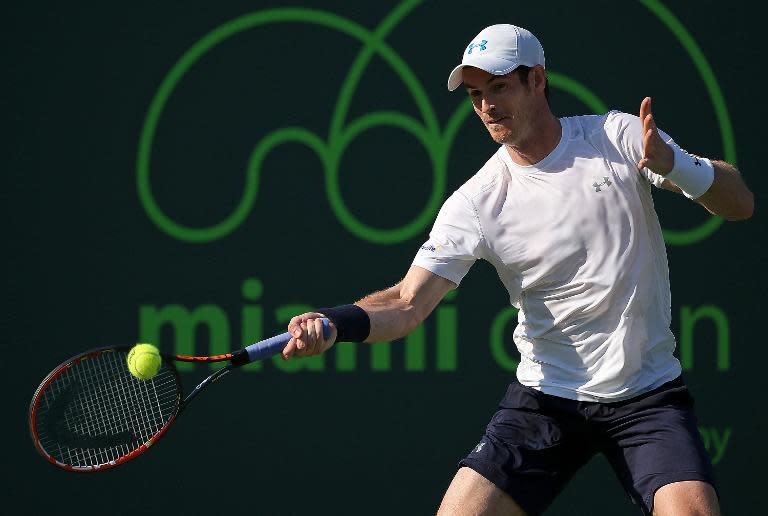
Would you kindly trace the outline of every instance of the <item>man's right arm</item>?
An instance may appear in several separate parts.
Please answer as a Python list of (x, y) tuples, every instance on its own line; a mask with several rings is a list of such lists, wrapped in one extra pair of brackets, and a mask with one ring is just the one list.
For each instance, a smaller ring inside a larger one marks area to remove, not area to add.
[[(389, 341), (403, 337), (413, 331), (434, 309), (446, 294), (458, 285), (419, 266), (412, 266), (404, 278), (397, 284), (387, 289), (370, 294), (354, 304), (366, 311), (370, 321), (370, 332), (365, 342)], [(286, 359), (292, 356), (309, 356), (319, 354), (330, 348), (333, 344), (337, 333), (333, 326), (329, 339), (323, 339), (320, 321), (324, 314), (316, 312), (310, 312), (292, 318), (287, 329), (294, 336), (283, 351), (283, 355)]]
[(388, 341), (398, 339), (412, 332), (434, 309), (446, 294), (457, 286), (452, 282), (418, 266), (412, 266), (409, 270), (404, 279), (394, 286), (382, 291), (371, 294), (355, 303), (366, 311), (371, 321), (371, 327), (369, 336), (365, 342)]

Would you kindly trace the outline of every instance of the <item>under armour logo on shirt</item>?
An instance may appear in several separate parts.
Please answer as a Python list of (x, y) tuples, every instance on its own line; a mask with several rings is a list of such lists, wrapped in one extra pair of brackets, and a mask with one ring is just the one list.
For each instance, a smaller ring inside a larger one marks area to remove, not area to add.
[(608, 177), (604, 176), (603, 178), (603, 182), (599, 183), (595, 181), (592, 186), (594, 187), (596, 192), (600, 192), (601, 191), (601, 187), (605, 186), (606, 187), (610, 186), (612, 184)]
[(473, 453), (477, 453), (481, 451), (483, 447), (486, 443), (485, 442), (481, 442), (473, 449)]
[(468, 47), (466, 53), (469, 54), (467, 55), (472, 54), (473, 49), (478, 48), (482, 51), (482, 50), (486, 50), (486, 45), (488, 42), (487, 40), (483, 40), (479, 43), (471, 43)]

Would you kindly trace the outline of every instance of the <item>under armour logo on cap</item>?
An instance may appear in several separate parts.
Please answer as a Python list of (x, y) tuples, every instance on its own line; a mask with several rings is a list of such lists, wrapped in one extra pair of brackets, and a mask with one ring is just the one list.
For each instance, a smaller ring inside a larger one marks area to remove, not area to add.
[(486, 50), (486, 45), (489, 41), (484, 39), (479, 43), (471, 43), (468, 47), (466, 53), (468, 54), (472, 54), (473, 49), (478, 48), (482, 51), (482, 50)]

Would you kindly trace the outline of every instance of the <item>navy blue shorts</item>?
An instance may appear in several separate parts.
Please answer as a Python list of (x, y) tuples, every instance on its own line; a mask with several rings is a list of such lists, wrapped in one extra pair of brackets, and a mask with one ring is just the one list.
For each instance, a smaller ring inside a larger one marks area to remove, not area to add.
[(515, 382), (510, 385), (481, 441), (459, 465), (475, 470), (507, 493), (531, 516), (544, 512), (571, 477), (597, 453), (604, 453), (633, 502), (646, 514), (651, 514), (656, 490), (669, 483), (687, 480), (701, 480), (715, 486), (711, 463), (697, 428), (697, 422), (693, 410), (694, 400), (680, 377), (647, 393), (631, 399), (613, 403), (580, 402), (545, 394)]

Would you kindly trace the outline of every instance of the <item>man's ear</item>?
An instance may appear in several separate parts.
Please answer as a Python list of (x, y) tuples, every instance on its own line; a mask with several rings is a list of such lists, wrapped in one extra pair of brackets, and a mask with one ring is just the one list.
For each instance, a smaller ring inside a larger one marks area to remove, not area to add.
[(546, 73), (544, 67), (540, 65), (536, 65), (532, 70), (533, 73), (529, 73), (529, 86), (535, 90), (544, 91), (546, 84)]

